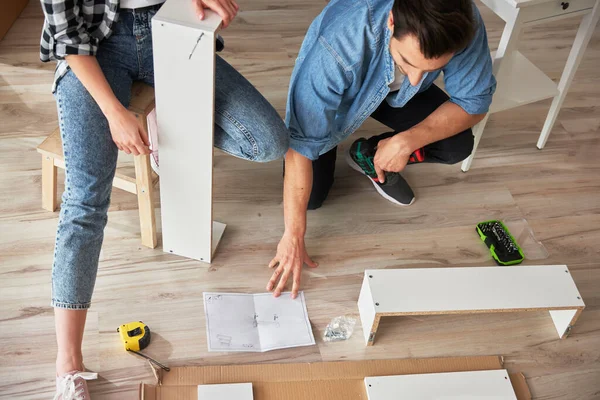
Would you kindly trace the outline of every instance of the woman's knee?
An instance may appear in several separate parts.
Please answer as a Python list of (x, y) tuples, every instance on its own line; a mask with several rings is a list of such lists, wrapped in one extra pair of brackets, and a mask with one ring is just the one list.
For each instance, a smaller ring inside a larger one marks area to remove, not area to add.
[(90, 219), (93, 220), (100, 218), (101, 219), (105, 217), (108, 211), (110, 204), (110, 197), (112, 189), (112, 184), (105, 187), (100, 187), (92, 189), (83, 185), (75, 185), (71, 184), (66, 188), (62, 198), (63, 202), (62, 208), (68, 209), (73, 216), (86, 220)]
[(257, 143), (257, 151), (253, 161), (260, 162), (268, 162), (278, 160), (284, 157), (289, 148), (289, 133), (285, 130), (279, 130), (263, 137)]

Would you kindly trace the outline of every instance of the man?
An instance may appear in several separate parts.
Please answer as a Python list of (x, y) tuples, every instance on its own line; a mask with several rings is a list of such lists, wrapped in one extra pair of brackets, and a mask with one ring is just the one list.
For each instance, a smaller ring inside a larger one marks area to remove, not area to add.
[[(369, 139), (358, 139), (351, 147), (347, 158), (350, 166), (369, 177), (381, 196), (396, 204), (409, 206), (415, 200), (411, 188), (399, 173), (408, 164), (423, 162), (454, 164), (466, 158), (472, 150), (473, 138), (470, 128), (483, 119), (489, 108), (496, 85), (484, 25), (476, 6), (469, 0), (332, 0), (312, 23), (303, 42), (290, 82), (286, 121), (291, 133), (290, 147), (285, 161), (284, 205), (285, 231), (270, 267), (276, 268), (267, 286), (277, 297), (282, 292), (289, 277), (293, 277), (293, 297), (298, 293), (302, 264), (317, 267), (305, 250), (306, 210), (320, 208), (333, 183), (337, 145), (358, 129), (369, 115), (394, 130)], [(444, 75), (446, 93), (432, 83), (442, 71)]]

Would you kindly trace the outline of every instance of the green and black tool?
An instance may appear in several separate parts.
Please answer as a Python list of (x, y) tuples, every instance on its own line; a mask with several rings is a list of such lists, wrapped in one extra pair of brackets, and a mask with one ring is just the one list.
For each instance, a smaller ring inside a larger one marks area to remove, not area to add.
[(521, 263), (525, 258), (521, 249), (514, 238), (510, 233), (507, 227), (500, 220), (491, 220), (477, 224), (476, 230), (482, 240), (488, 247), (493, 258), (498, 265), (507, 266)]

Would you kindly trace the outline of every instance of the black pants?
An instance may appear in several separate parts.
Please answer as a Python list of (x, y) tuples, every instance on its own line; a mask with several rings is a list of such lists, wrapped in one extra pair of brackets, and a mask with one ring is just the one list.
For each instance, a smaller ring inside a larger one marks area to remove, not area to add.
[[(428, 89), (415, 95), (403, 108), (393, 108), (384, 100), (371, 117), (394, 130), (377, 136), (380, 140), (390, 137), (399, 132), (405, 131), (416, 125), (425, 119), (440, 106), (448, 100), (448, 96), (437, 86), (433, 85)], [(451, 137), (429, 144), (419, 151), (419, 157), (413, 157), (409, 163), (430, 162), (448, 164), (455, 164), (467, 158), (472, 151), (474, 139), (470, 128)], [(333, 183), (337, 146), (313, 161), (313, 185), (307, 209), (315, 209), (320, 207), (326, 198)]]

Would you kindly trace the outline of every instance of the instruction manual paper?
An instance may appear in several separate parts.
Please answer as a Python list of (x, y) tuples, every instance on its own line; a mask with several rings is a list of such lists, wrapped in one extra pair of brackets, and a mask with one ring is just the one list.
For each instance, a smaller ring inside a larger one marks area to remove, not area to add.
[(212, 293), (204, 292), (204, 299), (208, 344), (209, 351), (229, 351), (263, 352), (278, 349), (314, 345), (315, 342), (307, 312), (304, 294), (301, 291), (296, 299), (292, 299), (290, 292), (282, 293), (279, 298), (274, 298), (271, 293), (251, 294), (219, 293)]

